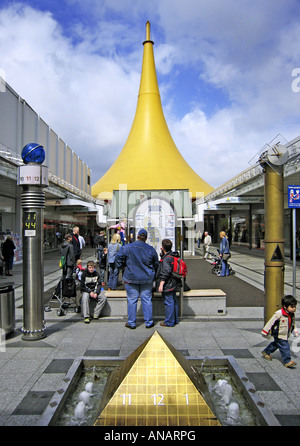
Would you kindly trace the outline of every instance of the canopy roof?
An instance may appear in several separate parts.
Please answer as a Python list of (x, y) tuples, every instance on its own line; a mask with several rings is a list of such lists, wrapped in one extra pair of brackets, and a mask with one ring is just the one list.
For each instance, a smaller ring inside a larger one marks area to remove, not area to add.
[(92, 196), (101, 199), (111, 199), (114, 190), (124, 189), (124, 184), (127, 190), (148, 190), (189, 189), (192, 199), (210, 192), (214, 189), (200, 177), (187, 163), (177, 148), (169, 131), (163, 112), (157, 80), (153, 49), (154, 42), (150, 40), (150, 22), (146, 23), (146, 39), (143, 44), (144, 48), (141, 78), (136, 113), (129, 136), (120, 154), (114, 163), (101, 179), (92, 186)]

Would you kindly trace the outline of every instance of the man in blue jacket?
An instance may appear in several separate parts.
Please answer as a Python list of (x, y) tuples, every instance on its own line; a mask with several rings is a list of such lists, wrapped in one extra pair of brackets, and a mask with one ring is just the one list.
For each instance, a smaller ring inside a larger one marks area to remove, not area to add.
[(138, 233), (137, 241), (133, 243), (124, 245), (119, 251), (115, 259), (115, 264), (119, 270), (125, 267), (123, 279), (127, 296), (127, 300), (128, 320), (125, 326), (132, 329), (136, 328), (136, 315), (138, 298), (141, 297), (142, 307), (146, 328), (150, 328), (154, 326), (152, 310), (152, 291), (156, 270), (158, 266), (158, 255), (153, 247), (146, 243), (147, 237), (147, 230), (141, 229)]

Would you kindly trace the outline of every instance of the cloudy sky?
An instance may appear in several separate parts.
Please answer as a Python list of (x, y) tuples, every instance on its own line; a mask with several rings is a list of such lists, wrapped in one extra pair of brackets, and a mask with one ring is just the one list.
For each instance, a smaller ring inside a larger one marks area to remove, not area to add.
[(287, 141), (300, 135), (300, 2), (296, 0), (182, 0), (76, 0), (26, 0), (17, 2), (0, 0), (0, 71), (11, 86), (92, 169), (92, 183), (96, 182), (112, 164), (122, 149), (130, 131), (136, 109), (141, 70), (146, 21), (150, 21), (159, 86), (165, 116), (175, 144), (191, 167), (214, 188), (219, 186), (248, 167), (259, 151), (279, 134)]

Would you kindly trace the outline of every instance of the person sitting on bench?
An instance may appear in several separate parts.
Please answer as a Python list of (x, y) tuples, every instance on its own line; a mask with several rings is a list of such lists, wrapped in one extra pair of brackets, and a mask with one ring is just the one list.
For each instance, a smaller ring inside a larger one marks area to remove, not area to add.
[(96, 270), (94, 261), (89, 261), (87, 264), (87, 268), (82, 272), (80, 284), (80, 289), (82, 293), (82, 299), (81, 304), (82, 312), (84, 319), (84, 323), (90, 323), (90, 299), (98, 301), (97, 302), (92, 318), (94, 319), (98, 319), (107, 299), (103, 289), (101, 291), (101, 281), (99, 273)]

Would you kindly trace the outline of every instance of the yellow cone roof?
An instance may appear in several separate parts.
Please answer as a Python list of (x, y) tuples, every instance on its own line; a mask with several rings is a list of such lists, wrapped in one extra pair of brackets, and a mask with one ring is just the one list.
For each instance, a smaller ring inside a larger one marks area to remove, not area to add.
[(142, 71), (136, 113), (129, 136), (118, 158), (101, 179), (92, 186), (92, 196), (101, 199), (111, 199), (113, 190), (119, 190), (121, 185), (127, 184), (127, 190), (146, 190), (189, 189), (194, 199), (200, 193), (206, 194), (212, 191), (212, 187), (199, 177), (183, 158), (176, 146), (169, 131), (163, 112), (157, 80), (153, 49), (153, 43), (150, 39), (150, 22), (146, 24), (146, 39), (144, 47)]

